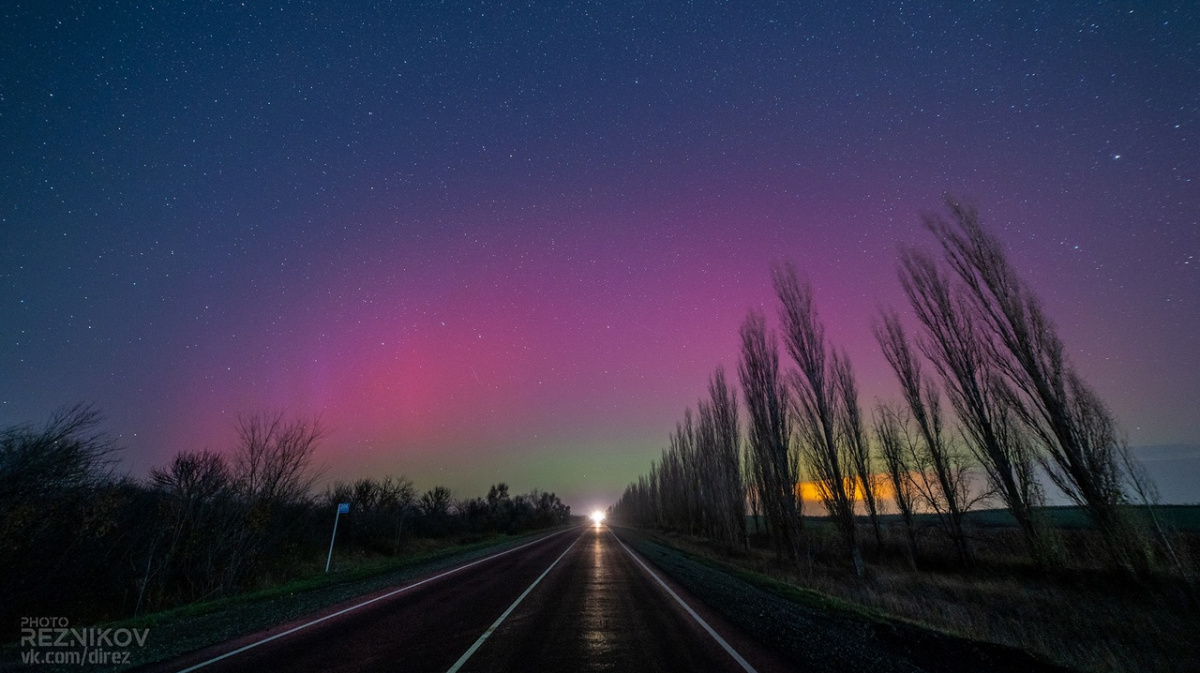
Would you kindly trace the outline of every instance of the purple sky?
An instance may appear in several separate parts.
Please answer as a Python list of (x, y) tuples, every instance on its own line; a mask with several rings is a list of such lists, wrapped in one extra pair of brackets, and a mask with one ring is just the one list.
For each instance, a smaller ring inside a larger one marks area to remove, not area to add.
[(715, 365), (736, 369), (737, 327), (751, 306), (774, 312), (768, 273), (772, 260), (791, 259), (812, 282), (831, 338), (854, 360), (866, 406), (897, 393), (869, 331), (878, 305), (902, 305), (894, 268), (898, 244), (929, 245), (918, 218), (948, 191), (975, 202), (1056, 319), (1074, 362), (1110, 403), (1134, 445), (1200, 444), (1200, 21), (1186, 3), (959, 6), (955, 3), (709, 3), (653, 9), (638, 3), (536, 3), (503, 13), (491, 6), (284, 3), (256, 8), (173, 3), (104, 9), (41, 2), (9, 4), (0, 14), (0, 423), (40, 422), (63, 403), (96, 402), (125, 446), (126, 468), (138, 476), (181, 449), (229, 448), (235, 415), (268, 408), (320, 414), (332, 431), (320, 454), (330, 479), (405, 472), (423, 489), (442, 482), (462, 496), (481, 494), (491, 482), (556, 491), (579, 510), (608, 503), (657, 456), (684, 407), (695, 403)]

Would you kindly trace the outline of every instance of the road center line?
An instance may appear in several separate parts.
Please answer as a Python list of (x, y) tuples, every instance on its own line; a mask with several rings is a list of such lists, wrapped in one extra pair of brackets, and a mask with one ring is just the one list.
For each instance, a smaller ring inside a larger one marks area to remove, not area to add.
[(511, 604), (508, 608), (475, 642), (455, 663), (446, 673), (456, 673), (469, 659), (475, 652), (500, 625), (507, 617), (569, 551), (582, 538), (581, 534), (526, 590)]
[(622, 548), (666, 590), (670, 596), (682, 606), (716, 641), (747, 673), (758, 673), (755, 669), (720, 636), (716, 631), (685, 602), (645, 563), (636, 555), (609, 529), (609, 532)]
[(382, 600), (465, 569), (510, 553), (556, 536), (566, 531), (560, 531), (498, 553), (479, 559), (417, 582), (402, 587), (387, 593), (319, 618), (277, 634), (249, 644), (200, 663), (181, 670), (176, 673), (188, 673), (222, 660), (320, 623)]

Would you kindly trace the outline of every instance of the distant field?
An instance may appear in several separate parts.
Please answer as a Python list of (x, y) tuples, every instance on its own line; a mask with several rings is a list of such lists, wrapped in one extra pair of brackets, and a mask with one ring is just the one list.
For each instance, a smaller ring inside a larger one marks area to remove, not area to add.
[[(1155, 512), (1163, 526), (1182, 532), (1200, 532), (1200, 505), (1163, 505), (1155, 507)], [(1083, 528), (1090, 527), (1090, 520), (1081, 508), (1073, 506), (1045, 507), (1043, 511), (1053, 525), (1067, 529)], [(1007, 527), (1017, 525), (1011, 514), (1007, 509), (992, 509), (968, 512), (967, 518), (974, 524), (983, 527)], [(938, 517), (933, 514), (921, 514), (916, 517), (918, 522), (926, 525), (936, 523)], [(825, 517), (804, 517), (807, 525), (822, 525), (828, 523)], [(898, 514), (882, 515), (881, 520), (890, 524), (899, 523), (900, 519)], [(1132, 508), (1136, 516), (1146, 516), (1145, 509), (1138, 507)], [(747, 517), (748, 524), (753, 531), (753, 518)]]
[[(1178, 531), (1200, 532), (1200, 505), (1163, 505), (1155, 508), (1155, 513), (1162, 524)], [(1090, 528), (1091, 522), (1081, 508), (1072, 506), (1047, 507), (1042, 511), (1053, 525), (1063, 528)], [(977, 525), (988, 527), (1001, 526), (1015, 526), (1016, 522), (1008, 510), (1000, 509), (976, 511), (968, 514), (969, 519)], [(1140, 517), (1147, 516), (1145, 508), (1131, 508), (1135, 515)]]

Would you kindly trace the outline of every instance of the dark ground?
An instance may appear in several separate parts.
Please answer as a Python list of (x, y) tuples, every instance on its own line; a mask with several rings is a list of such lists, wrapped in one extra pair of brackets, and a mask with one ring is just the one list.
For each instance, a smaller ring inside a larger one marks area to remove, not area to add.
[[(563, 530), (528, 545), (447, 574), (445, 568), (392, 586), (297, 618), (285, 617), (276, 626), (198, 650), (138, 671), (180, 671), (202, 663), (201, 671), (448, 671), (540, 576), (540, 580), (463, 664), (461, 671), (733, 671), (746, 670), (640, 565), (607, 526)], [(968, 641), (904, 624), (804, 603), (627, 530), (619, 530), (620, 537), (757, 672), (776, 671), (1061, 671), (1015, 649)], [(262, 644), (256, 643), (325, 616), (331, 618)], [(379, 601), (331, 616), (376, 596)], [(156, 627), (151, 638), (171, 633)], [(212, 661), (248, 645), (247, 650)]]

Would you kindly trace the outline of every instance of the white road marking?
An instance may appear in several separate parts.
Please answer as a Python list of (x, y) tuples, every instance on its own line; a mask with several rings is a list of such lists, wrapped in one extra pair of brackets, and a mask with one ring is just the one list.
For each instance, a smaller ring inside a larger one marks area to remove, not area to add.
[(177, 673), (188, 673), (222, 660), (320, 623), (406, 591), (465, 569), (510, 553), (556, 536), (566, 531), (561, 531), (466, 564), (376, 597), (292, 628), (288, 630), (252, 643), (187, 668), (181, 670)]
[(457, 673), (460, 669), (486, 640), (500, 625), (507, 617), (569, 551), (582, 538), (581, 534), (520, 596), (506, 610), (475, 642), (455, 663), (446, 673)]
[(610, 529), (609, 532), (622, 548), (666, 590), (670, 596), (674, 598), (717, 642), (747, 673), (758, 673), (755, 669), (737, 652), (701, 617), (670, 588), (663, 580), (622, 542)]

